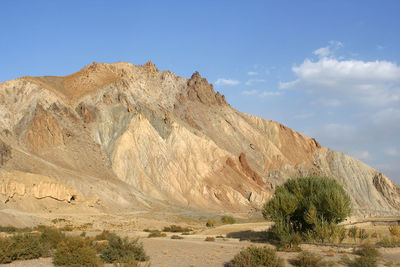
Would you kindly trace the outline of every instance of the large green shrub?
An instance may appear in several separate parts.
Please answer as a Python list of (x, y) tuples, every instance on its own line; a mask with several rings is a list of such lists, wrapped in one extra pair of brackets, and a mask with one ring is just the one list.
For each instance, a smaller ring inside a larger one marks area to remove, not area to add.
[(100, 259), (96, 256), (96, 251), (90, 244), (89, 240), (85, 238), (81, 237), (73, 237), (67, 239), (63, 241), (58, 245), (54, 256), (53, 261), (56, 266), (61, 266), (82, 267), (80, 266), (93, 267), (102, 266)]
[(296, 232), (310, 237), (310, 233), (314, 233), (316, 238), (322, 241), (328, 240), (332, 241), (335, 235), (336, 225), (350, 215), (351, 210), (350, 205), (350, 198), (341, 186), (334, 179), (323, 177), (303, 177), (305, 178), (291, 179), (281, 186), (276, 189), (275, 196), (265, 204), (262, 212), (265, 219), (269, 219), (275, 222), (276, 226), (271, 231), (291, 233)]
[(319, 221), (324, 220), (328, 223), (339, 223), (349, 216), (351, 211), (350, 204), (350, 198), (344, 190), (342, 186), (337, 183), (334, 179), (323, 177), (303, 177), (305, 178), (292, 179), (288, 180), (285, 184), (277, 188), (275, 195), (270, 201), (266, 203), (262, 211), (264, 218), (273, 220), (275, 222), (284, 222), (290, 225), (292, 229), (303, 233), (310, 229), (313, 229)]
[(136, 239), (129, 241), (127, 237), (123, 239), (118, 236), (114, 234), (109, 234), (107, 238), (108, 244), (101, 252), (100, 256), (103, 261), (109, 263), (126, 263), (134, 261), (145, 261), (149, 259), (145, 252), (142, 244)]
[(278, 258), (274, 249), (266, 247), (259, 247), (251, 246), (244, 249), (234, 256), (234, 259), (227, 265), (230, 267), (251, 267), (255, 266), (276, 267), (284, 267), (283, 259)]

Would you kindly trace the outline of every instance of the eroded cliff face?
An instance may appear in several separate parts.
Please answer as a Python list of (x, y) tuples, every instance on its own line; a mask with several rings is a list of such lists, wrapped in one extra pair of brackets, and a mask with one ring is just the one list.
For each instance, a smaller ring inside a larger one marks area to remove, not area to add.
[[(93, 208), (104, 211), (149, 209), (166, 205), (190, 209), (219, 212), (237, 212), (259, 207), (272, 196), (276, 187), (291, 177), (298, 177), (306, 175), (323, 175), (335, 177), (351, 196), (355, 215), (389, 215), (400, 214), (400, 189), (389, 179), (364, 163), (340, 153), (323, 148), (316, 140), (302, 135), (278, 123), (242, 113), (230, 107), (222, 95), (198, 73), (194, 73), (190, 79), (181, 78), (169, 71), (159, 71), (153, 63), (149, 62), (141, 66), (124, 63), (106, 64), (94, 63), (71, 75), (64, 77), (25, 77), (0, 84), (0, 161), (2, 177), (15, 177), (1, 180), (0, 190), (6, 201), (16, 195), (21, 196), (30, 195), (37, 199), (48, 198), (68, 203), (68, 197), (76, 196)], [(25, 177), (35, 177), (35, 185), (14, 175), (16, 171), (23, 171)]]

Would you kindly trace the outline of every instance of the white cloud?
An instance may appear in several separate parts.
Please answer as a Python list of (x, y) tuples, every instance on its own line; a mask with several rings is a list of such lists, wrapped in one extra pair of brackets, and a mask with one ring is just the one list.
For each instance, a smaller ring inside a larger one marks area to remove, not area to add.
[(245, 84), (245, 85), (250, 86), (256, 83), (262, 83), (266, 81), (263, 79), (252, 79), (248, 80)]
[(253, 71), (249, 71), (247, 74), (250, 76), (253, 76), (258, 75), (258, 72)]
[(377, 49), (379, 50), (383, 50), (384, 48), (385, 47), (381, 45), (377, 45)]
[(320, 48), (314, 51), (313, 54), (319, 56), (317, 57), (323, 58), (328, 57), (333, 55), (335, 51), (342, 47), (343, 47), (343, 43), (342, 43), (338, 41), (330, 41), (328, 46)]
[(376, 106), (382, 106), (396, 102), (400, 102), (400, 66), (394, 63), (386, 61), (365, 62), (358, 60), (340, 60), (333, 58), (324, 58), (314, 61), (307, 59), (299, 66), (295, 66), (292, 70), (298, 78), (293, 81), (280, 83), (280, 89), (287, 89), (294, 88), (316, 93), (327, 93), (335, 95), (342, 98), (350, 98), (355, 99), (364, 104)]
[(393, 147), (385, 149), (384, 153), (387, 155), (395, 157), (400, 155), (399, 151), (396, 148)]
[(258, 93), (258, 90), (246, 90), (241, 93), (244, 95), (248, 95), (246, 96), (254, 95)]
[(283, 92), (275, 91), (265, 91), (263, 92), (258, 96), (262, 97), (277, 96), (281, 95), (282, 93)]
[(216, 82), (214, 83), (217, 85), (238, 85), (240, 82), (236, 80), (222, 78), (218, 78)]

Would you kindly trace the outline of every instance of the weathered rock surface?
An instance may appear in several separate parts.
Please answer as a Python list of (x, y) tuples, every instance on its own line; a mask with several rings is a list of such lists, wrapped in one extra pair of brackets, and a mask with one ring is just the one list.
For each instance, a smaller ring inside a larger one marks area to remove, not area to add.
[(323, 147), (314, 139), (302, 135), (278, 123), (242, 113), (229, 106), (223, 96), (197, 72), (189, 79), (182, 78), (169, 71), (159, 71), (153, 63), (149, 62), (142, 66), (136, 66), (129, 63), (101, 64), (94, 63), (71, 75), (64, 77), (24, 77), (0, 83), (0, 192), (7, 206), (13, 196), (31, 196), (40, 202), (44, 197), (67, 203), (73, 196), (92, 209), (105, 212), (141, 210), (168, 206), (218, 212), (237, 212), (259, 207), (272, 196), (275, 188), (289, 178), (307, 175), (325, 175), (335, 177), (351, 196), (355, 215), (381, 216), (386, 215), (398, 215), (400, 211), (400, 188), (384, 175), (360, 161)]

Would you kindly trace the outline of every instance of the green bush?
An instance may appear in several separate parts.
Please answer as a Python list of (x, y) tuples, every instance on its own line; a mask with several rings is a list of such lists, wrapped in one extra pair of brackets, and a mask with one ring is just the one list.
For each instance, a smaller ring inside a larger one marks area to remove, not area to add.
[(342, 186), (337, 183), (334, 179), (323, 177), (303, 177), (305, 178), (292, 179), (288, 180), (285, 184), (277, 188), (274, 197), (268, 202), (265, 205), (262, 212), (265, 219), (270, 219), (275, 222), (282, 221), (291, 225), (294, 230), (302, 233), (314, 228), (315, 224), (323, 219), (329, 223), (338, 223), (342, 221), (350, 215), (350, 198), (344, 190)]
[(19, 234), (11, 237), (0, 238), (0, 263), (9, 263), (15, 260), (25, 260), (38, 258), (42, 256), (49, 256), (49, 249), (40, 242), (41, 241), (39, 236), (34, 234)]
[(141, 243), (136, 239), (129, 241), (127, 237), (123, 239), (118, 236), (114, 234), (110, 234), (107, 239), (108, 244), (105, 248), (101, 253), (100, 257), (104, 262), (111, 263), (117, 262), (118, 263), (126, 263), (134, 261), (145, 261), (149, 259), (145, 252)]
[(222, 216), (221, 218), (221, 222), (224, 224), (234, 224), (236, 221), (234, 217), (225, 215), (226, 216)]
[(57, 248), (58, 244), (60, 244), (66, 238), (64, 233), (62, 233), (59, 229), (52, 227), (45, 227), (47, 228), (43, 228), (41, 235), (41, 241), (42, 243), (47, 245), (51, 248), (53, 249)]
[(278, 258), (274, 249), (266, 247), (259, 247), (251, 246), (245, 249), (244, 249), (234, 256), (234, 259), (227, 265), (230, 267), (251, 267), (255, 266), (276, 267), (284, 267), (283, 259)]
[(90, 244), (89, 240), (81, 237), (73, 237), (67, 239), (63, 241), (58, 245), (53, 259), (53, 263), (57, 266), (63, 266), (82, 267), (84, 266), (89, 267), (93, 267), (102, 266), (100, 259), (96, 256), (96, 251)]
[(8, 237), (2, 238), (4, 237), (0, 237), (0, 264), (4, 264), (12, 262), (14, 260), (14, 256), (13, 241)]
[(210, 220), (207, 220), (206, 225), (206, 227), (214, 227), (214, 226), (216, 223), (216, 221), (212, 219), (208, 219)]

